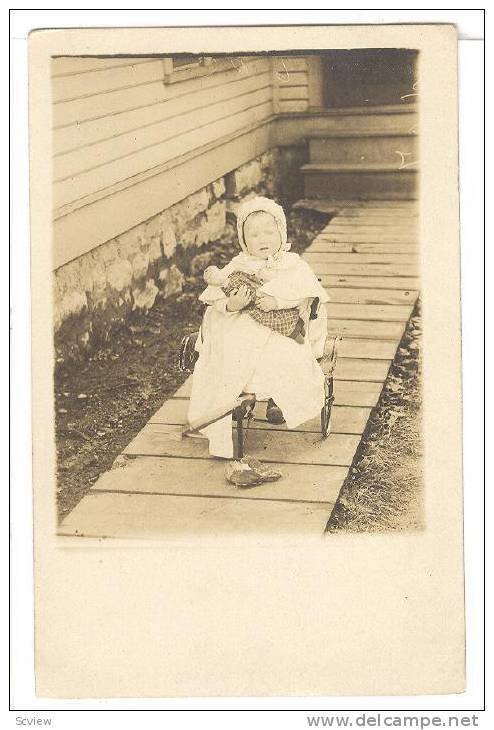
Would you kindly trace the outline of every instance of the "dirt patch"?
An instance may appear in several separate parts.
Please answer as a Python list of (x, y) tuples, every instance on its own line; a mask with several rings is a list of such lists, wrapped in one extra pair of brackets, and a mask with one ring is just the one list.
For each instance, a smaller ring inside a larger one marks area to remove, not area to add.
[(377, 406), (370, 418), (346, 482), (343, 487), (327, 526), (329, 532), (345, 531), (354, 532), (383, 532), (393, 530), (418, 530), (424, 528), (423, 503), (421, 422), (421, 406), (422, 400), (420, 358), (421, 326), (420, 321), (420, 305), (417, 304), (404, 334)]
[[(102, 473), (108, 470), (115, 459), (160, 407), (180, 386), (187, 376), (179, 371), (177, 363), (178, 348), (183, 335), (198, 330), (205, 307), (198, 300), (198, 295), (203, 288), (202, 271), (207, 264), (226, 265), (236, 248), (236, 238), (233, 227), (228, 227), (222, 239), (201, 248), (200, 253), (184, 271), (186, 275), (184, 290), (181, 294), (158, 300), (147, 315), (133, 314), (111, 340), (78, 366), (59, 364), (54, 376), (55, 389), (57, 467), (57, 498), (59, 517), (63, 518), (83, 497)], [(330, 215), (306, 210), (293, 210), (287, 217), (289, 239), (295, 252), (301, 253), (330, 219)]]

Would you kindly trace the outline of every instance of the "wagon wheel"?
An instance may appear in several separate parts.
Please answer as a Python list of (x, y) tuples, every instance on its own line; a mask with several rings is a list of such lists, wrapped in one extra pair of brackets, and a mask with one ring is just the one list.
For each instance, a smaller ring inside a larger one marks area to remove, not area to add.
[(324, 387), (324, 405), (321, 411), (321, 429), (322, 437), (326, 439), (329, 435), (330, 429), (331, 412), (334, 399), (333, 384), (333, 378), (332, 375), (325, 378)]
[(337, 358), (337, 351), (338, 345), (341, 340), (341, 335), (332, 336), (328, 335), (325, 344), (323, 357), (318, 361), (325, 375), (324, 388), (324, 405), (321, 411), (321, 432), (323, 438), (327, 438), (330, 431), (330, 427), (331, 411), (334, 400), (334, 374)]
[(199, 354), (196, 349), (196, 342), (201, 332), (196, 332), (184, 336), (181, 341), (179, 351), (179, 359), (178, 366), (181, 371), (189, 373), (193, 372), (195, 364), (199, 356)]
[(241, 397), (241, 402), (233, 411), (233, 420), (236, 421), (237, 426), (236, 430), (237, 436), (237, 441), (236, 458), (239, 459), (243, 458), (245, 447), (245, 439), (244, 418), (247, 418), (247, 426), (248, 426), (253, 415), (254, 408), (256, 403), (256, 399), (255, 394), (243, 394)]

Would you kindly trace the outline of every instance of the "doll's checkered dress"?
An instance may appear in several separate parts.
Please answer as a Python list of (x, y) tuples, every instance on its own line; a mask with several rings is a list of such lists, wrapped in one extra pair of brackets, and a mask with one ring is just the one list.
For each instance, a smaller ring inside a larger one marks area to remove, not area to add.
[(238, 288), (244, 285), (248, 287), (252, 295), (252, 300), (247, 306), (244, 311), (250, 315), (257, 322), (284, 336), (291, 337), (299, 326), (300, 317), (298, 308), (282, 309), (265, 312), (256, 307), (255, 299), (257, 291), (264, 283), (254, 275), (242, 272), (234, 272), (228, 277), (227, 281), (222, 287), (223, 292), (228, 295)]

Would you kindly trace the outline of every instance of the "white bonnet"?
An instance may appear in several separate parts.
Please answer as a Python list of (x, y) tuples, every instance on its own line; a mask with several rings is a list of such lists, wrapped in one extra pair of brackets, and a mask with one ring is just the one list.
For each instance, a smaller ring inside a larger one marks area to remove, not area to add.
[(247, 253), (247, 248), (245, 243), (243, 230), (245, 221), (249, 215), (255, 212), (264, 212), (272, 215), (276, 222), (280, 234), (281, 244), (279, 251), (289, 251), (290, 245), (287, 241), (287, 227), (285, 214), (282, 207), (272, 200), (265, 197), (257, 196), (243, 203), (239, 208), (237, 215), (237, 229), (239, 244), (243, 251)]

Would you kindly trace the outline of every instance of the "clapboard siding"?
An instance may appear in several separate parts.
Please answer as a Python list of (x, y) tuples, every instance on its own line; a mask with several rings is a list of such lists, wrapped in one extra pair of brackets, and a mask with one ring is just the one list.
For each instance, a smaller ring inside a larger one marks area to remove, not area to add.
[(72, 75), (78, 75), (89, 72), (96, 71), (105, 71), (111, 68), (147, 63), (155, 59), (143, 58), (101, 58), (91, 57), (87, 58), (79, 57), (73, 58), (69, 57), (61, 58), (54, 57), (52, 60), (52, 79), (60, 78)]
[(96, 70), (79, 74), (73, 73), (67, 76), (52, 77), (53, 103), (58, 104), (82, 98), (93, 97), (119, 89), (131, 88), (140, 84), (144, 84), (159, 80), (163, 81), (165, 72), (163, 61), (159, 60), (152, 60), (143, 63), (112, 67), (105, 70)]
[(289, 87), (306, 86), (308, 82), (308, 74), (307, 70), (298, 70), (296, 71), (290, 71), (286, 74), (278, 74), (278, 81), (281, 87)]
[(299, 100), (299, 99), (294, 100), (291, 99), (287, 100), (280, 101), (279, 106), (279, 111), (283, 113), (296, 113), (303, 112), (307, 111), (308, 107), (308, 99)]
[(280, 112), (299, 111), (304, 111), (308, 108), (309, 102), (309, 98), (308, 85), (309, 87), (307, 60), (302, 57), (292, 57), (290, 58), (283, 58), (281, 63), (282, 69), (279, 69), (280, 61), (278, 60), (277, 72), (278, 86), (278, 108)]
[(308, 88), (306, 84), (305, 86), (299, 85), (301, 86), (280, 87), (279, 94), (279, 98), (281, 102), (288, 100), (308, 100)]
[[(267, 118), (271, 115), (272, 102), (269, 100), (222, 118), (215, 118), (198, 126), (197, 119), (190, 120), (193, 128), (189, 131), (180, 130), (177, 124), (177, 133), (156, 143), (155, 138), (137, 151), (131, 146), (128, 152), (106, 164), (91, 167), (66, 178), (54, 186), (55, 207), (58, 207), (106, 188), (118, 182), (130, 178), (144, 170), (149, 170), (203, 145)], [(204, 110), (203, 118), (213, 115), (211, 110)], [(236, 166), (232, 160), (232, 169)]]
[(276, 70), (281, 76), (285, 73), (291, 74), (289, 73), (300, 71), (307, 71), (307, 64), (306, 57), (302, 56), (282, 56), (275, 59), (276, 67), (275, 65)]
[(174, 84), (166, 84), (164, 62), (160, 59), (94, 59), (60, 59), (53, 60), (54, 136), (54, 205), (57, 210), (141, 173), (212, 141), (270, 117), (273, 112), (272, 68), (268, 58), (247, 59), (238, 69), (234, 68)]
[(130, 88), (114, 89), (98, 95), (96, 103), (88, 103), (88, 97), (77, 98), (54, 105), (53, 110), (54, 130), (69, 125), (80, 124), (86, 121), (100, 119), (106, 116), (122, 114), (126, 112), (160, 103), (164, 101), (186, 97), (205, 90), (237, 83), (241, 80), (269, 70), (269, 61), (265, 59), (255, 59), (243, 64), (241, 72), (232, 68), (198, 78), (185, 80), (177, 84), (165, 84), (161, 75), (155, 82), (138, 83)]
[(187, 135), (189, 144), (192, 140), (188, 134), (196, 130), (202, 130), (195, 146), (204, 143), (204, 127), (226, 119), (232, 119), (233, 126), (228, 132), (238, 128), (239, 123), (236, 117), (243, 112), (255, 111), (257, 107), (271, 104), (271, 85), (266, 86), (249, 92), (245, 92), (227, 102), (218, 102), (166, 118), (157, 123), (142, 126), (127, 133), (104, 139), (100, 142), (76, 148), (72, 151), (56, 156), (54, 164), (54, 178), (56, 183), (88, 171), (105, 166), (128, 156), (138, 155), (152, 146), (156, 146), (157, 162), (163, 162), (179, 154), (174, 146), (163, 147), (164, 143)]
[[(70, 125), (57, 129), (54, 140), (54, 152), (56, 156), (99, 143), (126, 133), (175, 119), (183, 115), (201, 112), (205, 107), (223, 103), (232, 98), (229, 86), (223, 83), (216, 86), (198, 91), (194, 95), (193, 108), (188, 94), (184, 94), (149, 105), (116, 113), (95, 119), (81, 122), (74, 127)], [(237, 98), (254, 92), (261, 88), (271, 87), (271, 73), (263, 72), (236, 81), (235, 90)]]
[(240, 166), (260, 155), (273, 145), (272, 132), (273, 122), (269, 121), (252, 125), (252, 128), (222, 139), (220, 147), (215, 143), (203, 147), (198, 154), (193, 151), (156, 169), (144, 171), (132, 180), (132, 185), (121, 183), (104, 191), (104, 195), (94, 195), (82, 205), (67, 206), (67, 213), (56, 217), (54, 223), (54, 264), (56, 268), (113, 238), (166, 209), (222, 176), (232, 168), (232, 164)]

